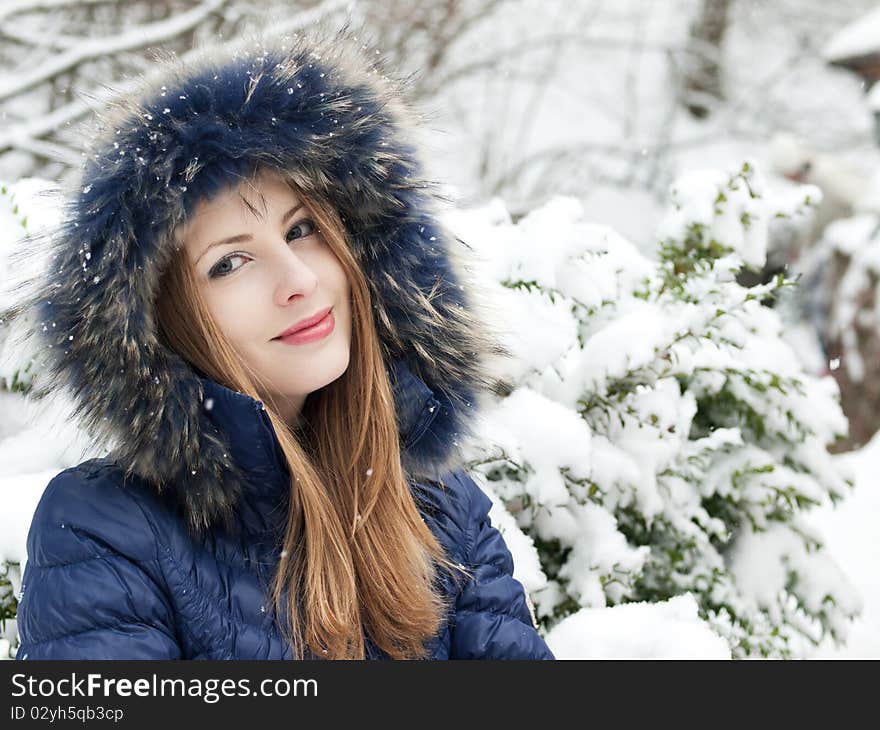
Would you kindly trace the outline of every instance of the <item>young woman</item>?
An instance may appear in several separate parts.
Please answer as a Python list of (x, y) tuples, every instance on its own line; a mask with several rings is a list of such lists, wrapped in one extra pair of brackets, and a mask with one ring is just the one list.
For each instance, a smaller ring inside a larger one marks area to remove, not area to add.
[(555, 658), (541, 637), (504, 541), (487, 516), (491, 502), (463, 470), (460, 447), (479, 400), (494, 384), (485, 363), (501, 351), (475, 315), (474, 298), (455, 266), (454, 243), (438, 224), (410, 142), (400, 91), (344, 32), (321, 39), (288, 39), (237, 51), (212, 51), (195, 63), (166, 60), (155, 77), (109, 111), (54, 244), (47, 281), (31, 298), (45, 358), (36, 397), (65, 385), (75, 400), (79, 419), (108, 454), (59, 473), (49, 484), (33, 517), (18, 615), (19, 659)]

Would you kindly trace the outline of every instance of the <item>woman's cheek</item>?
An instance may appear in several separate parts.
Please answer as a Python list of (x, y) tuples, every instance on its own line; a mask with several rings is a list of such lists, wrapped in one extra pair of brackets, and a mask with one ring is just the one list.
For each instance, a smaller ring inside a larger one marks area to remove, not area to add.
[(211, 297), (211, 312), (218, 326), (225, 336), (235, 344), (241, 346), (246, 344), (249, 336), (253, 338), (259, 334), (254, 325), (259, 322), (266, 322), (266, 316), (258, 317), (255, 311), (255, 304), (253, 297), (249, 295), (247, 288), (236, 282), (229, 282), (233, 286), (217, 287)]

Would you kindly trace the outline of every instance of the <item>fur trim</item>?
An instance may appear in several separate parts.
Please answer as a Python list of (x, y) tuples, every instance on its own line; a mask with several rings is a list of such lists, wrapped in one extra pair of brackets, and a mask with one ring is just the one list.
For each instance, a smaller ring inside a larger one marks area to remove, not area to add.
[(262, 164), (291, 172), (299, 184), (334, 203), (348, 225), (352, 247), (370, 282), (376, 323), (389, 368), (400, 360), (425, 383), (441, 406), (427, 433), (404, 452), (404, 465), (410, 477), (434, 476), (461, 463), (460, 443), (467, 437), (480, 394), (496, 388), (485, 362), (503, 351), (479, 321), (452, 249), (461, 244), (439, 226), (435, 204), (441, 199), (421, 177), (416, 153), (406, 131), (413, 121), (402, 100), (402, 89), (344, 32), (253, 42), (249, 48), (202, 50), (195, 62), (166, 57), (136, 91), (116, 100), (101, 116), (78, 187), (70, 194), (60, 229), (53, 236), (49, 274), (31, 299), (47, 377), (41, 394), (65, 386), (77, 404), (76, 414), (97, 443), (116, 443), (114, 457), (125, 469), (175, 497), (197, 530), (229, 514), (239, 498), (241, 474), (226, 457), (228, 444), (204, 411), (202, 381), (184, 361), (159, 343), (153, 305), (160, 277), (175, 250), (172, 232), (202, 197), (209, 197)]

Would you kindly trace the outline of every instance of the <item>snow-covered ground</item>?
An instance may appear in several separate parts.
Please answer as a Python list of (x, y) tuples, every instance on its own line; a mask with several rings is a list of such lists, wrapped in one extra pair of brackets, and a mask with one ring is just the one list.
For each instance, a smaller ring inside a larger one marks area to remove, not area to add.
[(851, 463), (857, 476), (853, 493), (835, 508), (826, 507), (811, 513), (808, 518), (826, 539), (826, 546), (836, 561), (861, 592), (864, 603), (862, 616), (853, 623), (846, 646), (838, 649), (828, 639), (815, 652), (815, 657), (860, 658), (880, 659), (880, 557), (880, 538), (878, 534), (878, 521), (880, 517), (880, 484), (877, 476), (880, 471), (880, 432), (870, 442), (857, 451), (833, 457)]

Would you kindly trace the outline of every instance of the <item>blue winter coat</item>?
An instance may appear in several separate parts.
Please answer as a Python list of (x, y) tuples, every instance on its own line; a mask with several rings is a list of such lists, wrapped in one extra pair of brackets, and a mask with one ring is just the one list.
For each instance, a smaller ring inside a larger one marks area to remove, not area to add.
[[(252, 477), (243, 493), (239, 517), (242, 530), (237, 539), (218, 531), (197, 542), (191, 541), (179, 516), (149, 488), (135, 480), (125, 484), (120, 468), (108, 459), (94, 459), (62, 472), (50, 482), (36, 510), (27, 543), (28, 556), (19, 607), (20, 659), (290, 659), (290, 652), (281, 639), (264, 590), (277, 562), (278, 540), (290, 476), (278, 460), (276, 436), (259, 402), (205, 379), (206, 394), (213, 399), (212, 420), (230, 435), (234, 455)], [(553, 659), (553, 655), (535, 629), (522, 585), (512, 577), (513, 564), (510, 552), (488, 516), (491, 502), (462, 469), (447, 474), (442, 483), (414, 482), (411, 488), (424, 518), (452, 559), (473, 570), (474, 579), (457, 588), (444, 573), (444, 585), (452, 596), (453, 610), (431, 645), (431, 659)], [(413, 404), (411, 422), (402, 424), (402, 434), (413, 443), (431, 427), (436, 401), (423, 382), (401, 367), (398, 397)], [(367, 659), (388, 658), (367, 639)]]
[(62, 388), (71, 393), (80, 422), (111, 455), (62, 472), (50, 483), (33, 517), (18, 615), (22, 658), (282, 658), (287, 656), (264, 596), (279, 551), (289, 481), (270, 422), (258, 402), (208, 379), (163, 343), (157, 328), (154, 298), (163, 268), (175, 253), (174, 225), (188, 217), (194, 206), (262, 166), (284, 172), (341, 215), (347, 241), (368, 282), (375, 328), (394, 393), (400, 436), (401, 463), (421, 513), (453, 560), (475, 568), (475, 581), (459, 588), (448, 584), (454, 608), (431, 650), (435, 658), (553, 658), (533, 623), (522, 586), (512, 578), (512, 557), (487, 516), (490, 502), (465, 473), (463, 447), (481, 397), (510, 387), (492, 376), (487, 361), (505, 353), (476, 313), (475, 294), (452, 252), (462, 243), (444, 229), (434, 214), (436, 195), (421, 175), (401, 94), (371, 51), (365, 54), (345, 34), (271, 42), (247, 51), (210, 48), (200, 59), (168, 59), (165, 68), (119, 99), (100, 121), (82, 172), (59, 225), (51, 230), (49, 266), (21, 304), (36, 324), (34, 397)]

